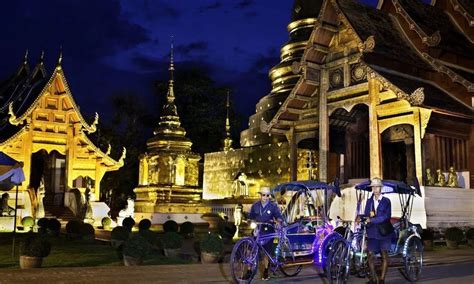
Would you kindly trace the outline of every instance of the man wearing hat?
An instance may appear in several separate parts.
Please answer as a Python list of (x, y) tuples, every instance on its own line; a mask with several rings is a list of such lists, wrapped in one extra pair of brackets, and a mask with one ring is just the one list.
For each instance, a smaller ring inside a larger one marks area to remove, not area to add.
[[(367, 200), (364, 214), (366, 218), (367, 226), (367, 234), (368, 262), (371, 275), (369, 283), (385, 283), (384, 281), (388, 266), (388, 250), (390, 249), (392, 233), (393, 231), (388, 230), (384, 231), (379, 228), (380, 226), (385, 225), (391, 227), (390, 221), (391, 215), (391, 203), (389, 199), (382, 196), (381, 191), (383, 186), (381, 178), (373, 178), (369, 186), (372, 187), (372, 196)], [(375, 270), (375, 254), (380, 253), (382, 257), (382, 265), (380, 278), (379, 276), (378, 278)]]
[[(283, 221), (283, 217), (277, 204), (270, 200), (271, 193), (269, 187), (261, 187), (259, 194), (260, 194), (260, 200), (254, 203), (251, 208), (249, 213), (248, 218), (255, 221), (260, 222), (268, 223), (276, 221), (280, 226)], [(265, 267), (262, 278), (264, 280), (268, 280), (269, 276), (268, 271), (269, 261), (268, 257), (264, 254), (263, 262)], [(274, 229), (272, 226), (268, 226), (262, 225), (260, 228), (260, 234), (265, 234), (274, 233)], [(271, 253), (273, 246), (271, 240), (264, 244), (264, 249)]]

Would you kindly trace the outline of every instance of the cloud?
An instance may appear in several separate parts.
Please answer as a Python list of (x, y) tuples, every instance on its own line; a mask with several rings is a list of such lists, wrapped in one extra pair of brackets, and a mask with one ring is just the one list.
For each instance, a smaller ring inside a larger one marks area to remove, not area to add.
[(181, 57), (186, 58), (190, 57), (199, 53), (203, 53), (207, 52), (208, 48), (208, 43), (203, 41), (195, 41), (197, 42), (192, 42), (185, 44), (179, 45), (175, 47), (175, 53), (176, 55)]
[[(0, 13), (0, 23), (2, 27), (2, 40), (15, 42), (15, 46), (23, 46), (23, 48), (29, 48), (38, 53), (40, 49), (45, 49), (48, 55), (58, 50), (62, 45), (65, 61), (70, 56), (90, 61), (116, 52), (120, 50), (133, 48), (140, 44), (149, 40), (148, 32), (140, 26), (130, 22), (122, 16), (120, 3), (116, 0), (106, 0), (85, 2), (77, 0), (64, 1), (58, 0), (48, 1), (15, 1), (4, 4)], [(3, 52), (3, 47), (0, 47), (0, 52)]]
[(211, 10), (216, 10), (222, 8), (223, 6), (222, 2), (217, 1), (215, 2), (205, 6), (201, 6), (199, 9), (199, 13), (202, 13), (207, 12)]
[(240, 9), (244, 9), (249, 7), (253, 5), (254, 3), (254, 1), (252, 0), (241, 0), (241, 1), (237, 3), (234, 7), (235, 8)]

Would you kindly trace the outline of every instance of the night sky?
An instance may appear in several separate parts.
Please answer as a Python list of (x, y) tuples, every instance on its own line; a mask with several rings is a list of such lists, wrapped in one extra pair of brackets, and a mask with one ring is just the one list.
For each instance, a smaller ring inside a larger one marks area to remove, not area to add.
[[(279, 62), (280, 49), (288, 39), (286, 27), (289, 22), (293, 0), (238, 0), (234, 1), (160, 0), (99, 0), (51, 0), (2, 2), (0, 12), (0, 23), (2, 27), (0, 51), (0, 80), (5, 79), (14, 72), (21, 62), (26, 49), (29, 49), (29, 62), (32, 69), (38, 61), (41, 51), (45, 49), (45, 61), (49, 75), (56, 64), (61, 46), (63, 53), (62, 64), (72, 92), (81, 109), (87, 113), (99, 112), (103, 116), (108, 114), (107, 97), (118, 91), (131, 91), (137, 94), (137, 100), (151, 100), (154, 80), (168, 80), (167, 70), (169, 60), (170, 36), (174, 35), (175, 57), (177, 71), (188, 66), (196, 66), (203, 69), (216, 81), (216, 85), (229, 87), (233, 90), (232, 99), (244, 117), (254, 112), (255, 103), (271, 89), (267, 75), (269, 69)], [(156, 105), (157, 111), (162, 106)]]

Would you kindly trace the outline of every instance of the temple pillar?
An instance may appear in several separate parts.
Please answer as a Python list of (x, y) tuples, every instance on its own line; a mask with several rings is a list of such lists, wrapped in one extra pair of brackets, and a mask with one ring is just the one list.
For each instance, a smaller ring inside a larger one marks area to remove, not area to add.
[(414, 133), (414, 140), (415, 162), (415, 174), (418, 180), (418, 182), (421, 186), (423, 180), (422, 157), (422, 150), (421, 131), (421, 127), (420, 110), (418, 107), (414, 107), (413, 110)]
[(381, 151), (381, 140), (379, 130), (376, 108), (379, 103), (379, 98), (380, 84), (375, 78), (370, 78), (368, 82), (369, 100), (369, 142), (370, 164), (370, 177), (371, 179), (375, 177), (383, 178), (382, 174)]
[(328, 170), (328, 163), (329, 141), (329, 121), (327, 105), (327, 100), (328, 78), (328, 70), (324, 69), (321, 72), (320, 88), (319, 97), (319, 150), (318, 148), (319, 156), (319, 180), (323, 182), (327, 182)]
[(414, 139), (412, 138), (408, 138), (404, 140), (405, 146), (406, 166), (406, 168), (407, 180), (410, 184), (416, 174), (416, 164), (415, 160), (414, 143)]
[(73, 168), (74, 164), (75, 152), (77, 146), (75, 143), (74, 139), (74, 135), (75, 131), (77, 134), (76, 128), (81, 127), (78, 125), (74, 125), (74, 127), (69, 127), (67, 130), (66, 152), (66, 186), (65, 190), (67, 191), (68, 189), (73, 187)]
[(33, 144), (32, 133), (32, 129), (30, 128), (27, 133), (24, 137), (23, 144), (23, 155), (22, 153), (23, 158), (22, 163), (23, 161), (23, 167), (25, 178), (25, 182), (24, 189), (27, 189), (30, 183), (31, 172), (31, 168), (32, 148)]
[(297, 141), (295, 133), (294, 127), (291, 127), (289, 131), (287, 132), (286, 137), (289, 143), (290, 149), (290, 181), (296, 181), (297, 179)]

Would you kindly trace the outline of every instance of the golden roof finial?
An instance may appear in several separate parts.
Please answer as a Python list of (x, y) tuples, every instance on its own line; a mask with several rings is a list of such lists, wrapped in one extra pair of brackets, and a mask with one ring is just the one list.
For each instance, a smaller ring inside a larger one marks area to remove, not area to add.
[(60, 51), (58, 61), (58, 67), (60, 67), (62, 63), (63, 54), (62, 53), (62, 44), (60, 47)]
[(44, 54), (45, 54), (44, 50), (41, 51), (40, 60), (40, 64), (43, 64), (44, 60)]
[(24, 57), (24, 64), (27, 64), (28, 57), (28, 53), (29, 53), (28, 49), (26, 49)]

